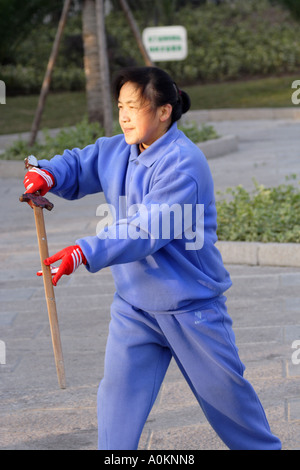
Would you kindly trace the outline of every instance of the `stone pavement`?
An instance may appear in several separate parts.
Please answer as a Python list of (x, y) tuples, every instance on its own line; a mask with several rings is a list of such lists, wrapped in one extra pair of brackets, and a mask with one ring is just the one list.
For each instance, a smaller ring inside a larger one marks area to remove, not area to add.
[[(23, 189), (21, 179), (0, 178), (1, 247), (0, 296), (1, 301), (0, 322), (0, 364), (0, 394), (0, 450), (97, 449), (96, 397), (98, 385), (103, 373), (103, 361), (109, 321), (109, 310), (114, 288), (109, 268), (91, 276), (82, 266), (72, 277), (64, 277), (55, 291), (58, 311), (68, 388), (60, 391), (57, 381), (42, 281), (34, 274), (40, 266), (32, 210), (17, 200)], [(300, 449), (300, 363), (300, 275), (300, 268), (229, 265), (228, 269), (232, 275), (233, 286), (227, 293), (229, 311), (232, 317), (241, 358), (246, 366), (245, 376), (251, 381), (263, 404), (273, 432), (279, 436), (286, 450)], [(239, 184), (251, 189), (253, 176), (262, 184), (275, 185), (285, 181), (285, 177), (293, 173), (300, 175), (299, 121), (291, 120), (214, 121), (215, 127), (223, 134), (236, 134), (239, 138), (239, 147), (237, 152), (209, 161), (214, 178), (217, 191)], [(161, 450), (221, 450), (226, 448), (207, 423), (192, 394), (177, 368), (172, 361), (155, 405), (147, 421), (140, 443), (140, 449)], [(67, 202), (52, 196), (48, 198), (55, 204), (53, 212), (45, 214), (50, 254), (73, 243), (76, 238), (95, 233), (97, 223), (96, 208), (103, 200), (102, 195), (94, 195), (75, 202)]]

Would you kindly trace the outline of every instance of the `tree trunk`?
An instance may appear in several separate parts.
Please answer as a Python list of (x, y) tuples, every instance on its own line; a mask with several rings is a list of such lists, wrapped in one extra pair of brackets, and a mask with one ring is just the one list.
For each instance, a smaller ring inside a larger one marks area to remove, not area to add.
[(96, 13), (96, 7), (95, 0), (84, 0), (83, 5), (82, 17), (83, 25), (84, 60), (84, 65), (86, 80), (87, 110), (89, 122), (99, 122), (101, 126), (104, 126), (104, 122), (103, 103), (101, 81), (99, 56), (98, 47), (98, 39)]
[(109, 63), (108, 59), (106, 41), (105, 21), (104, 14), (104, 5), (103, 0), (96, 0), (96, 14), (98, 33), (98, 48), (100, 68), (102, 91), (103, 100), (104, 118), (104, 127), (106, 136), (112, 136), (113, 132), (113, 118), (111, 98), (110, 83)]

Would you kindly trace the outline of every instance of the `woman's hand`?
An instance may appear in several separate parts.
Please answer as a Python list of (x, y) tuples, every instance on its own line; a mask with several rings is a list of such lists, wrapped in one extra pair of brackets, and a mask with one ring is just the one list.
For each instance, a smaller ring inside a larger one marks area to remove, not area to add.
[[(58, 268), (51, 269), (52, 275), (54, 275), (52, 281), (53, 285), (56, 286), (60, 278), (64, 275), (70, 275), (82, 264), (86, 265), (87, 261), (79, 245), (69, 246), (70, 247), (65, 248), (54, 255), (44, 260), (44, 265), (49, 266), (53, 263), (59, 260), (63, 260)], [(41, 270), (36, 274), (41, 275)]]
[(23, 182), (24, 186), (26, 190), (25, 193), (34, 193), (39, 192), (42, 197), (54, 186), (55, 181), (53, 175), (47, 171), (36, 167), (32, 167), (25, 175)]

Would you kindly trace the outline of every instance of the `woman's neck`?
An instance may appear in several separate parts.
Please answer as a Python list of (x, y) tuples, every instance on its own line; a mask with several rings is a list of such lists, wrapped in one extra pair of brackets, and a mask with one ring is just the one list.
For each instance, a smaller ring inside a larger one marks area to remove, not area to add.
[(142, 143), (139, 144), (139, 149), (140, 153), (141, 153), (146, 150), (149, 146), (146, 145)]

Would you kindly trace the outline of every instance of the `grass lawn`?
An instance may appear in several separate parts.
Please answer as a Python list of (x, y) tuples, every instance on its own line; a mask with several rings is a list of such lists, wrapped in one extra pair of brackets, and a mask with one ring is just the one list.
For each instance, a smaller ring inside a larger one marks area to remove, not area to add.
[(214, 84), (186, 87), (184, 88), (190, 95), (193, 109), (205, 109), (234, 108), (292, 107), (291, 97), (293, 91), (291, 87), (294, 80), (300, 79), (300, 70), (298, 76), (274, 77), (261, 79)]
[[(243, 108), (258, 107), (293, 107), (291, 100), (292, 91), (291, 86), (293, 81), (300, 78), (300, 70), (298, 76), (279, 77), (216, 84), (196, 85), (183, 87), (190, 95), (193, 109)], [(87, 113), (85, 92), (68, 92), (64, 93), (52, 93), (48, 96), (40, 128), (58, 128), (73, 125), (81, 121), (83, 117)], [(6, 105), (0, 105), (0, 134), (18, 133), (30, 131), (38, 100), (38, 96), (19, 96), (6, 98)]]
[[(40, 128), (57, 128), (71, 126), (81, 121), (83, 117), (87, 112), (86, 105), (86, 97), (84, 92), (65, 92), (61, 93), (51, 93), (48, 95)], [(0, 135), (6, 134), (25, 132), (30, 131), (38, 102), (39, 96), (37, 95), (6, 97), (6, 105), (0, 105)]]

